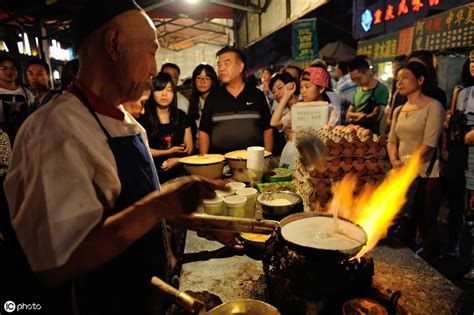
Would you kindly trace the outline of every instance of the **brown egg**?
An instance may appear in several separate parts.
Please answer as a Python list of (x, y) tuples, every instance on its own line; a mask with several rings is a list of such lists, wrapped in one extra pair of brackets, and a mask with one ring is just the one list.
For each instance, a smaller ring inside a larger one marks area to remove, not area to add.
[(325, 130), (329, 131), (333, 129), (331, 125), (325, 125), (323, 128), (323, 130)]
[(373, 136), (373, 132), (371, 130), (367, 129), (365, 129), (361, 134), (361, 136), (366, 137), (371, 137)]
[(356, 134), (356, 130), (353, 128), (355, 127), (349, 126), (344, 130), (346, 132), (344, 133), (351, 134)]

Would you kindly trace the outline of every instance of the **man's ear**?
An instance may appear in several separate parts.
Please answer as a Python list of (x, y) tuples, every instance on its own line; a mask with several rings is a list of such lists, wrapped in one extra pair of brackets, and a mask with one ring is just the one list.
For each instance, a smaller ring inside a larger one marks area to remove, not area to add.
[(104, 46), (107, 54), (111, 60), (116, 61), (117, 61), (120, 47), (121, 45), (120, 41), (121, 35), (118, 29), (113, 27), (109, 28), (107, 28), (104, 32)]
[(245, 66), (243, 61), (240, 61), (240, 67), (239, 65), (240, 69), (240, 72), (243, 73), (244, 73), (244, 66)]

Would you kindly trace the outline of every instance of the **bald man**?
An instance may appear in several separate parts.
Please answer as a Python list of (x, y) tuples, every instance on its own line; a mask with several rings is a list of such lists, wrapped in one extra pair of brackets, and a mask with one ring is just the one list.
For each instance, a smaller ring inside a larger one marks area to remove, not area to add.
[[(160, 191), (158, 179), (146, 141), (145, 131), (119, 104), (140, 98), (144, 90), (150, 88), (150, 78), (157, 74), (155, 55), (158, 45), (153, 21), (131, 0), (106, 0), (90, 2), (73, 22), (72, 33), (80, 61), (80, 68), (75, 81), (67, 91), (32, 115), (19, 131), (11, 165), (5, 186), (12, 224), (30, 271), (40, 281), (28, 301), (41, 302), (42, 312), (49, 314), (69, 314), (74, 309), (82, 314), (164, 314), (164, 305), (158, 294), (152, 292), (149, 283), (153, 275), (166, 280), (169, 275), (169, 261), (163, 219), (194, 211), (204, 198), (214, 198), (214, 189), (226, 189), (201, 179), (188, 177), (177, 181)], [(18, 283), (23, 291), (36, 287), (28, 283)]]

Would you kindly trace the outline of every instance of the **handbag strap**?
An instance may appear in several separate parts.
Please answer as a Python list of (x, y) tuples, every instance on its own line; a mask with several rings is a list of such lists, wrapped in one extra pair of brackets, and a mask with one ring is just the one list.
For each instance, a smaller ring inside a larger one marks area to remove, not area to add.
[(436, 161), (437, 151), (438, 151), (438, 147), (436, 147), (433, 152), (430, 162), (430, 163), (425, 173), (427, 178), (429, 178), (433, 169), (435, 161)]

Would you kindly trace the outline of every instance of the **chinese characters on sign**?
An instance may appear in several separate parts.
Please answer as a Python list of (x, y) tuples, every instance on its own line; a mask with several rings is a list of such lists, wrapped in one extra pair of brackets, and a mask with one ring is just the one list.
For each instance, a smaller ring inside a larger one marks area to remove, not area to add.
[(413, 50), (425, 49), (426, 50), (436, 50), (470, 46), (474, 45), (474, 4), (468, 4), (416, 22), (414, 29), (414, 40), (412, 46)]
[(292, 49), (293, 59), (297, 61), (306, 60), (310, 60), (315, 59), (318, 55), (318, 49), (316, 27), (316, 19), (306, 19), (297, 21), (292, 24)]
[(375, 63), (390, 61), (399, 54), (410, 54), (413, 36), (413, 27), (411, 27), (398, 32), (396, 32), (386, 35), (363, 41), (359, 41), (357, 51), (357, 55), (362, 54), (366, 55)]
[[(441, 0), (398, 0), (397, 3), (388, 3), (382, 8), (377, 8), (372, 11), (366, 9), (361, 17), (360, 23), (365, 31), (367, 33), (371, 28), (371, 24), (367, 25), (367, 21), (373, 22), (373, 25), (381, 24), (385, 21), (396, 21), (397, 17), (408, 14), (411, 12), (420, 12), (424, 8), (428, 8), (435, 7), (440, 5)], [(370, 19), (368, 18), (367, 14), (371, 15)]]

